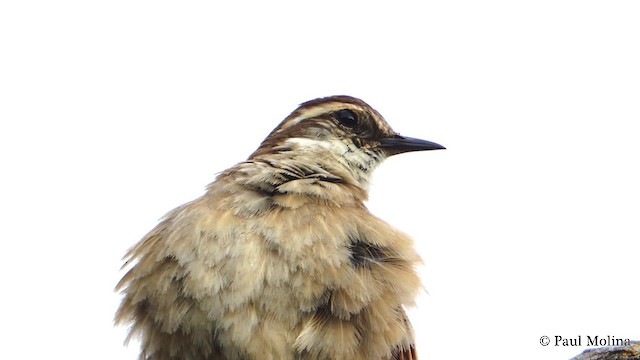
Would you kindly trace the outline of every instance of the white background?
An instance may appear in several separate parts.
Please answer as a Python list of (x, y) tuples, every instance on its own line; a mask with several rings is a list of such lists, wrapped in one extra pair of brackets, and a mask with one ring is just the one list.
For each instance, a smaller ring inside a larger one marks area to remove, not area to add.
[(4, 1), (0, 6), (0, 189), (2, 316), (0, 357), (6, 359), (135, 359), (138, 345), (121, 346), (127, 329), (113, 327), (112, 319), (120, 297), (112, 291), (121, 274), (119, 258), (169, 210), (200, 195), (216, 173), (246, 158), (272, 129), (302, 101), (342, 93), (360, 97), (380, 111), (398, 132), (447, 145), (447, 151), (406, 154), (390, 159), (375, 172), (369, 207), (372, 212), (413, 236), (426, 264), (421, 271), (426, 290), (411, 315), (416, 330), (419, 353), (423, 359), (469, 358), (472, 354), (485, 359), (569, 359), (584, 347), (544, 347), (539, 344), (540, 335), (568, 337), (594, 335), (639, 339), (640, 142), (640, 3), (634, 1), (464, 1), (389, 2), (239, 3), (225, 6), (206, 2), (129, 1)]

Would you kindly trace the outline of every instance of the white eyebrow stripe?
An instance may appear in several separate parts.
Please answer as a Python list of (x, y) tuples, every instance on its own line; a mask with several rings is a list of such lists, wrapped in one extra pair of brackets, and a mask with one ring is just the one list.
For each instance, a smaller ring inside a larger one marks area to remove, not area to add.
[(331, 103), (327, 103), (320, 106), (315, 106), (308, 109), (304, 109), (302, 113), (296, 117), (291, 119), (279, 129), (282, 130), (296, 124), (305, 119), (312, 118), (322, 114), (333, 112), (339, 110), (348, 108), (356, 110), (361, 109), (358, 106), (351, 104), (340, 102), (335, 102)]

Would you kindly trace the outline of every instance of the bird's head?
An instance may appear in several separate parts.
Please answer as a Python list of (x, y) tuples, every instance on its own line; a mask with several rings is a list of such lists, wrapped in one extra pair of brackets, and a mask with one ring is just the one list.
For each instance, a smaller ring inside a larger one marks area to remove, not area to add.
[(302, 104), (278, 125), (251, 156), (249, 160), (267, 159), (288, 159), (293, 162), (298, 162), (317, 166), (366, 190), (372, 170), (388, 156), (413, 151), (444, 149), (444, 147), (434, 142), (402, 136), (395, 132), (378, 112), (362, 100), (348, 96), (332, 96), (309, 101)]
[(346, 181), (367, 190), (372, 170), (388, 156), (414, 151), (445, 149), (442, 145), (429, 141), (402, 136), (393, 130), (381, 115), (364, 101), (348, 96), (332, 96), (305, 102), (279, 124), (262, 143), (258, 149), (250, 156), (250, 160), (263, 158), (288, 159), (293, 162), (308, 163), (324, 169)]

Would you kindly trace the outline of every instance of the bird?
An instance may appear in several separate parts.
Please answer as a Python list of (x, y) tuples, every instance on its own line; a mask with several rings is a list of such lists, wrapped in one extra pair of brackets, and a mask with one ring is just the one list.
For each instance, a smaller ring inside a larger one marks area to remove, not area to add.
[(140, 360), (254, 360), (370, 360), (417, 360), (414, 333), (406, 312), (422, 287), (416, 268), (422, 261), (414, 247), (412, 238), (370, 213), (365, 205), (373, 171), (385, 158), (405, 152), (446, 149), (435, 142), (402, 136), (393, 130), (380, 113), (359, 98), (339, 95), (314, 99), (303, 103), (277, 126), (247, 159), (218, 174), (202, 196), (171, 211), (125, 255), (124, 275), (115, 288), (123, 297), (115, 316), (115, 324), (129, 326), (127, 342), (132, 338), (140, 339)]

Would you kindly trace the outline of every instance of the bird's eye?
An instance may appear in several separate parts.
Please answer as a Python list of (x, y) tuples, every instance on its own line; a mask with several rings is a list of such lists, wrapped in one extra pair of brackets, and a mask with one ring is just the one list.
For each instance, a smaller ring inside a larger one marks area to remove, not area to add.
[(357, 115), (351, 110), (347, 109), (343, 109), (343, 110), (336, 111), (334, 114), (337, 120), (343, 125), (347, 127), (352, 128), (356, 126), (358, 121)]

